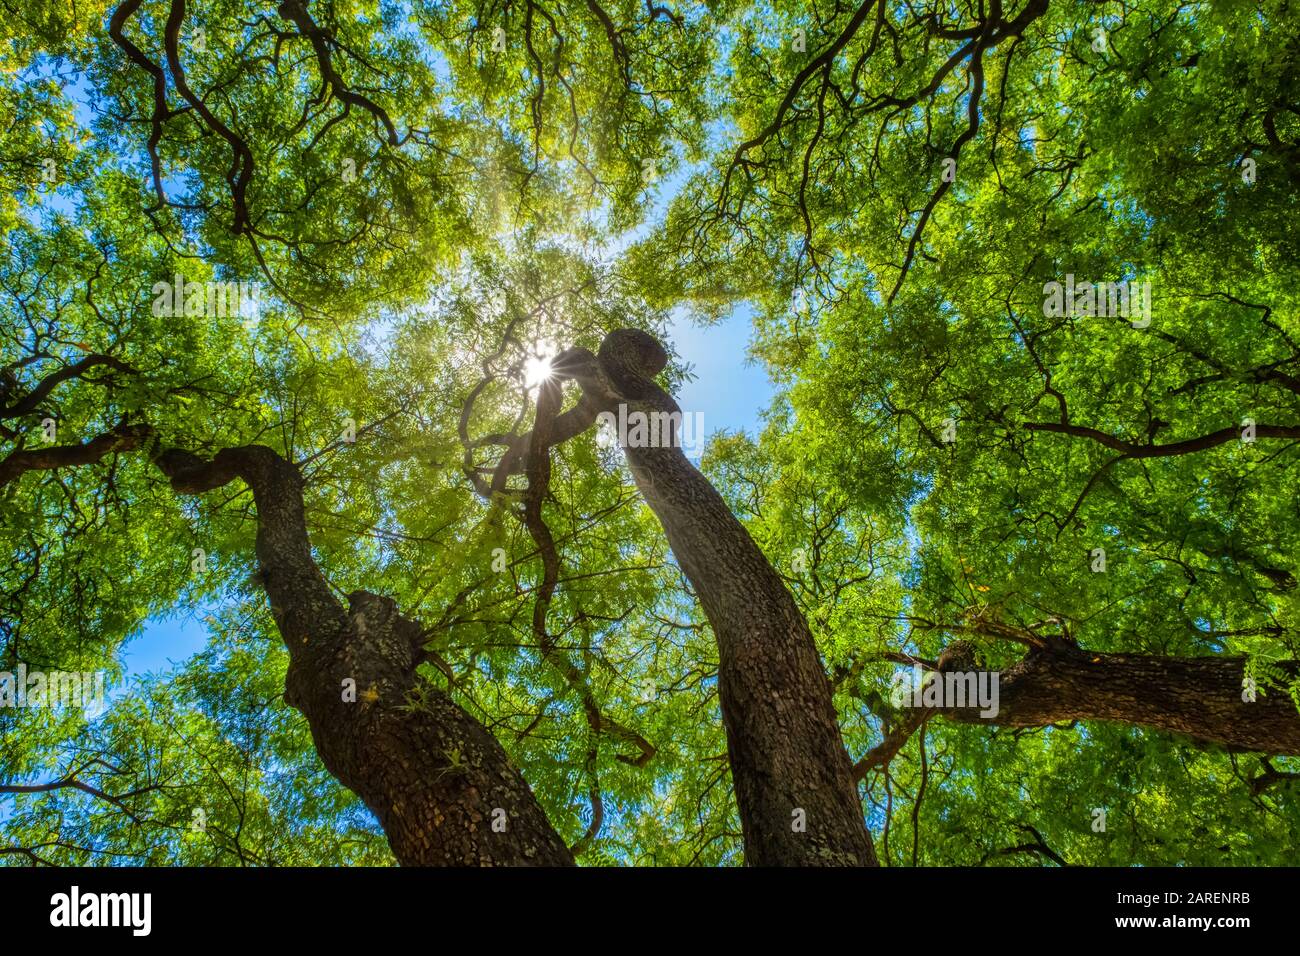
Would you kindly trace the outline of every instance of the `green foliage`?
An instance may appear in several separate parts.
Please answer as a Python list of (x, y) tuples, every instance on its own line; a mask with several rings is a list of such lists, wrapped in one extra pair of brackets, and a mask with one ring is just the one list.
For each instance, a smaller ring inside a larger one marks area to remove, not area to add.
[[(543, 564), (507, 501), (485, 502), (466, 479), (461, 415), (470, 438), (529, 428), (528, 356), (542, 350), (598, 345), (606, 331), (631, 324), (663, 335), (675, 307), (709, 321), (746, 300), (755, 307), (755, 351), (781, 389), (762, 435), (717, 434), (702, 467), (785, 578), (819, 640), (851, 756), (866, 754), (900, 718), (887, 701), (899, 653), (929, 658), (975, 622), (1065, 632), (1093, 651), (1246, 657), (1260, 693), (1294, 696), (1300, 536), (1294, 440), (1267, 436), (1164, 455), (1125, 455), (1085, 434), (1035, 427), (1067, 423), (1138, 446), (1192, 441), (1228, 427), (1297, 425), (1298, 44), (1287, 3), (1056, 3), (974, 56), (930, 26), (964, 30), (979, 16), (974, 6), (877, 7), (848, 35), (855, 8), (833, 4), (303, 2), (319, 47), (286, 5), (214, 0), (191, 4), (168, 43), (169, 2), (36, 6), (0, 21), (0, 410), (90, 355), (114, 359), (65, 378), (29, 410), (0, 419), (0, 458), (148, 423), (151, 439), (78, 467), (32, 470), (0, 486), (0, 666), (107, 672), (116, 689), (104, 716), (0, 708), (0, 786), (76, 779), (89, 786), (0, 796), (0, 859), (6, 862), (276, 865), (388, 864), (389, 850), (371, 814), (323, 770), (303, 719), (282, 701), (286, 656), (256, 573), (252, 495), (238, 482), (199, 498), (176, 494), (148, 458), (160, 446), (206, 454), (257, 441), (302, 464), (314, 556), (333, 587), (386, 594), (428, 629), (426, 677), (494, 731), (570, 844), (586, 833), (598, 784), (605, 823), (580, 860), (587, 865), (735, 865), (742, 851), (718, 706), (713, 636), (617, 454), (588, 433), (556, 449), (546, 517), (563, 561), (549, 627), (604, 714), (653, 743), (655, 757), (638, 767), (632, 740), (591, 730), (578, 689), (535, 643), (529, 623)], [(863, 786), (865, 815), (886, 864), (1272, 864), (1293, 858), (1299, 824), (1292, 759), (1235, 754), (1139, 728), (1094, 724), (1014, 731), (932, 721)], [(1044, 314), (1044, 285), (1065, 278), (1151, 281), (1152, 321)], [(123, 654), (148, 623), (214, 606), (207, 648), (167, 673), (124, 679)], [(156, 286), (184, 280), (257, 284), (257, 314), (158, 315)], [(988, 667), (1011, 665), (1023, 649), (984, 632), (974, 638)], [(814, 71), (807, 64), (844, 36), (836, 55)], [(166, 77), (160, 111), (151, 63)]]

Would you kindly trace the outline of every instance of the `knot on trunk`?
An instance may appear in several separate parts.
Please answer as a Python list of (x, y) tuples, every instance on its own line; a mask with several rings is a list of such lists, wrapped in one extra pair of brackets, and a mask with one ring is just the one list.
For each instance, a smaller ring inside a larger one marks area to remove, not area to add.
[(979, 669), (977, 651), (975, 643), (965, 640), (957, 640), (946, 646), (940, 654), (936, 663), (936, 670), (941, 672), (948, 671), (971, 671)]
[[(350, 652), (362, 649), (371, 658), (381, 657), (386, 666), (401, 674), (412, 674), (419, 664), (423, 642), (423, 630), (418, 623), (403, 615), (392, 598), (359, 589), (348, 595), (349, 604), (347, 645)], [(368, 660), (366, 666), (370, 666), (376, 661)]]
[(668, 364), (668, 352), (654, 336), (640, 329), (618, 329), (607, 335), (599, 348), (599, 363), (622, 397), (635, 400), (657, 397), (663, 391), (652, 381)]

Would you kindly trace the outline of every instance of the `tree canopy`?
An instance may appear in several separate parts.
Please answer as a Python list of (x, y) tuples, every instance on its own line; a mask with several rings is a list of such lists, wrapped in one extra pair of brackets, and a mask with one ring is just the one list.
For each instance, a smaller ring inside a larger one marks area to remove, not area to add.
[[(0, 863), (302, 865), (421, 863), (1044, 865), (1277, 864), (1295, 856), (1300, 768), (1299, 572), (1300, 253), (1300, 21), (1287, 0), (963, 3), (404, 0), (128, 0), (0, 6), (0, 539), (0, 671), (108, 673), (106, 710), (0, 705)], [(760, 433), (715, 432), (697, 470), (676, 451), (622, 447), (595, 423), (621, 407), (670, 414), (692, 370), (674, 353), (673, 321), (718, 322), (743, 304), (775, 392)], [(204, 651), (169, 671), (126, 681), (122, 655), (148, 623), (214, 605)], [(913, 670), (1000, 674), (998, 713), (908, 707), (897, 692)]]

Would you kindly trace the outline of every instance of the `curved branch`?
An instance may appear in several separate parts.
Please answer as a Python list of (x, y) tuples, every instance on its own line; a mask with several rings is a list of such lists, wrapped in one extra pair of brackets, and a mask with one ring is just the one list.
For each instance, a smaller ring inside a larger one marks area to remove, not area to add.
[(177, 90), (202, 118), (208, 126), (229, 144), (233, 152), (232, 164), (227, 176), (231, 189), (234, 212), (231, 232), (237, 236), (243, 234), (249, 223), (249, 212), (247, 204), (247, 190), (254, 170), (254, 157), (248, 145), (211, 111), (205, 103), (193, 93), (189, 86), (178, 52), (178, 42), (186, 10), (185, 0), (172, 0), (169, 15), (165, 25), (164, 42), (168, 65)]
[(322, 80), (335, 96), (347, 106), (356, 106), (368, 112), (383, 125), (387, 133), (386, 144), (394, 147), (400, 144), (397, 131), (387, 111), (364, 95), (353, 91), (337, 72), (333, 65), (331, 50), (332, 38), (327, 31), (318, 26), (308, 12), (306, 0), (282, 0), (277, 9), (281, 17), (294, 23), (301, 35), (309, 41), (315, 53)]
[(135, 374), (137, 370), (127, 363), (113, 356), (99, 353), (92, 353), (78, 361), (59, 369), (42, 379), (33, 390), (12, 405), (0, 409), (0, 419), (16, 418), (34, 412), (56, 387), (64, 381), (81, 376), (85, 371), (98, 366), (106, 366), (130, 374)]
[(0, 488), (16, 480), (29, 471), (48, 470), (94, 464), (112, 453), (137, 449), (154, 435), (151, 426), (140, 424), (123, 424), (109, 432), (95, 437), (81, 444), (16, 450), (0, 461)]
[[(1077, 437), (1084, 437), (1121, 452), (1124, 458), (1143, 459), (1183, 455), (1202, 451), (1241, 438), (1241, 428), (1230, 426), (1199, 437), (1163, 444), (1137, 444), (1110, 435), (1094, 428), (1063, 423), (1031, 423), (1023, 424), (1027, 430), (1059, 433)], [(1255, 436), (1262, 438), (1300, 439), (1300, 426), (1264, 425), (1255, 425)]]

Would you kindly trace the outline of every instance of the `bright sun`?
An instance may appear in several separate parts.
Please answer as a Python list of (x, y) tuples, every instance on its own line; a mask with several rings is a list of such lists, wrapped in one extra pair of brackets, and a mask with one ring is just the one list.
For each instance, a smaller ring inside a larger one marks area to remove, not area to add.
[(551, 356), (531, 356), (526, 361), (524, 366), (525, 382), (527, 387), (532, 387), (540, 384), (550, 378), (553, 372)]

